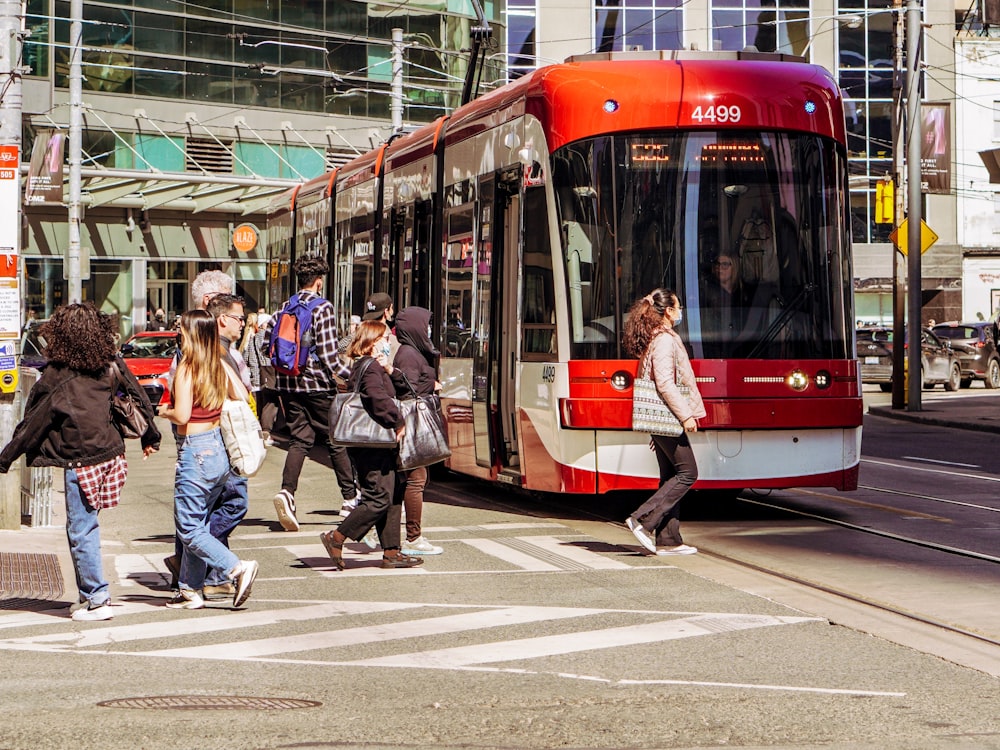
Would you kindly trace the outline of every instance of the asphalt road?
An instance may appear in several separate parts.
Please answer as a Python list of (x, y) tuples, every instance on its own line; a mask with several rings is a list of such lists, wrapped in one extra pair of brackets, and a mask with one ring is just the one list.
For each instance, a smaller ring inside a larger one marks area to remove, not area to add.
[[(317, 534), (336, 522), (339, 499), (329, 469), (308, 462), (299, 493), (301, 532), (280, 532), (271, 503), (284, 453), (272, 450), (265, 471), (251, 481), (251, 511), (232, 543), (240, 556), (258, 559), (262, 571), (247, 607), (235, 612), (224, 603), (196, 612), (168, 610), (164, 556), (170, 553), (172, 451), (168, 448), (144, 464), (134, 456), (125, 503), (102, 517), (106, 566), (117, 606), (114, 621), (76, 624), (66, 616), (73, 585), (59, 608), (47, 603), (0, 612), (1, 694), (0, 748), (419, 748), (497, 748), (894, 747), (898, 748), (997, 747), (996, 678), (840, 624), (813, 608), (796, 608), (712, 579), (710, 555), (671, 559), (644, 556), (627, 530), (584, 509), (545, 506), (471, 482), (434, 484), (425, 512), (425, 535), (446, 550), (415, 571), (381, 571), (376, 554), (354, 544), (343, 573), (330, 568)], [(47, 549), (66, 559), (62, 532), (29, 530), (0, 534), (0, 551)], [(635, 498), (616, 496), (595, 501), (615, 514)], [(692, 521), (689, 537), (703, 534)]]

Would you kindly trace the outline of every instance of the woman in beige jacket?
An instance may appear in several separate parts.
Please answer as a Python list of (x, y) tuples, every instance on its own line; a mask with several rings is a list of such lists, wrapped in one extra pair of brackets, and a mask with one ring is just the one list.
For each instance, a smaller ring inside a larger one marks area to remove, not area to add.
[[(698, 548), (684, 544), (679, 527), (679, 503), (698, 477), (696, 459), (687, 435), (698, 430), (697, 420), (707, 415), (684, 344), (674, 327), (682, 321), (683, 314), (679, 298), (672, 290), (659, 288), (639, 300), (631, 308), (624, 330), (624, 347), (632, 354), (640, 357), (639, 372), (644, 372), (648, 364), (650, 375), (664, 401), (685, 430), (678, 436), (652, 435), (651, 445), (658, 461), (661, 485), (651, 497), (626, 519), (625, 523), (644, 548), (658, 555), (695, 554)], [(677, 384), (685, 385), (690, 393), (683, 394)]]

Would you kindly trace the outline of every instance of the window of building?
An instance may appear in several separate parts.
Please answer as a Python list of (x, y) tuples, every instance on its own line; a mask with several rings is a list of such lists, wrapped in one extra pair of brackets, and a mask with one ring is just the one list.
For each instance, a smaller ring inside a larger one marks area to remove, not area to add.
[(804, 51), (810, 37), (809, 18), (809, 0), (717, 0), (713, 0), (711, 7), (713, 27), (712, 49), (737, 51), (752, 45), (762, 52), (780, 52), (800, 54)]
[(507, 5), (507, 55), (508, 79), (513, 80), (538, 67), (536, 52), (535, 32), (537, 9), (536, 0), (511, 0)]
[(845, 112), (847, 121), (849, 168), (851, 183), (852, 235), (855, 242), (887, 242), (892, 224), (875, 224), (875, 180), (892, 173), (894, 107), (893, 98), (895, 14), (886, 11), (892, 8), (892, 0), (841, 0), (836, 13), (859, 17), (860, 24), (828, 24), (837, 35), (837, 79), (845, 95)]
[(633, 50), (666, 50), (683, 48), (683, 7), (685, 3), (681, 0), (595, 0), (595, 51), (602, 52)]

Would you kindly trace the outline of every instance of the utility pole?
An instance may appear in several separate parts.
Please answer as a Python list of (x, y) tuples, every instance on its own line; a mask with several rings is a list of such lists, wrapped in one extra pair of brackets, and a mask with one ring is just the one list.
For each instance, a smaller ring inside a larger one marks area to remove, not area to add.
[(82, 301), (81, 233), (81, 209), (82, 179), (81, 175), (82, 147), (82, 28), (83, 0), (70, 0), (70, 69), (69, 74), (70, 120), (68, 145), (69, 185), (68, 219), (69, 231), (65, 273), (68, 283), (68, 297), (65, 301), (69, 303)]
[(392, 68), (390, 108), (392, 133), (397, 134), (402, 132), (403, 122), (403, 88), (402, 84), (403, 76), (403, 28), (393, 28), (391, 32), (392, 36)]
[[(2, 209), (6, 217), (2, 252), (17, 259), (20, 254), (20, 240), (22, 212), (20, 185), (20, 154), (22, 126), (22, 92), (20, 64), (23, 35), (21, 24), (21, 3), (17, 0), (0, 0), (0, 90), (3, 94), (0, 104), (0, 141), (4, 156), (12, 158), (2, 163), (3, 203)], [(13, 471), (0, 476), (0, 529), (15, 530), (20, 529), (20, 472)], [(17, 416), (15, 407), (16, 387), (16, 364), (12, 361), (13, 368), (4, 375), (13, 381), (9, 392), (0, 392), (0, 444), (7, 444), (12, 437)], [(20, 310), (19, 280), (16, 269), (12, 288), (5, 289), (4, 294), (11, 292), (16, 299), (17, 316), (14, 330), (4, 330), (4, 351), (17, 349), (20, 326)]]
[[(904, 217), (904, 187), (906, 183), (904, 152), (903, 88), (905, 84), (904, 72), (904, 24), (902, 0), (894, 0), (894, 28), (893, 131), (893, 161), (894, 205), (893, 224), (897, 231)], [(906, 309), (904, 292), (906, 287), (899, 282), (904, 271), (901, 259), (905, 258), (894, 245), (890, 245), (892, 278), (893, 328), (892, 369), (892, 394), (891, 408), (899, 410), (906, 406), (906, 383), (904, 375), (905, 348), (898, 343), (905, 340), (905, 325)]]
[(921, 264), (921, 229), (922, 219), (920, 162), (921, 156), (922, 131), (920, 113), (920, 93), (919, 89), (922, 27), (921, 18), (921, 0), (907, 0), (906, 22), (907, 78), (907, 182), (908, 232), (907, 238), (908, 318), (907, 336), (908, 352), (908, 411), (921, 411), (922, 374), (921, 369), (922, 299)]

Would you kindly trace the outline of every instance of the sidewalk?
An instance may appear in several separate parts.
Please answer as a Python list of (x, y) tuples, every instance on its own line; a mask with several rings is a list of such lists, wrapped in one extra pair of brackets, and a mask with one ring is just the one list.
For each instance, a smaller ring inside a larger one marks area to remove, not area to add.
[(965, 395), (968, 391), (930, 399), (922, 399), (920, 411), (895, 410), (888, 405), (869, 406), (868, 412), (870, 415), (931, 425), (964, 429), (993, 433), (1000, 433), (1000, 390), (988, 392), (989, 395)]

